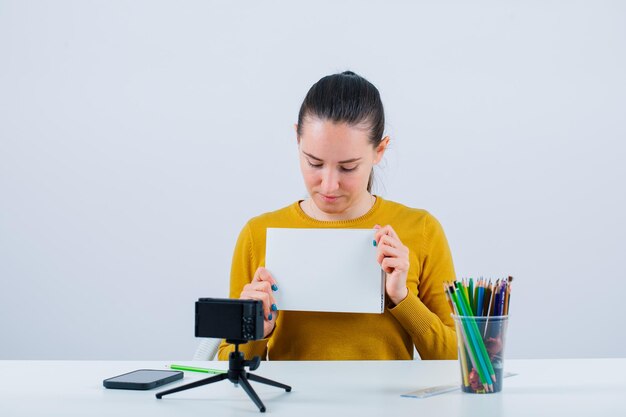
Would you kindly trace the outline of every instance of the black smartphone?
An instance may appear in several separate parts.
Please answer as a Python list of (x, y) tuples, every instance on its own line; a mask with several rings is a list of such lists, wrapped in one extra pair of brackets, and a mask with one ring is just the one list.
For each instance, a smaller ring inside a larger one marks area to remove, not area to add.
[(103, 380), (103, 386), (107, 388), (118, 389), (143, 390), (147, 390), (164, 385), (183, 378), (183, 371), (140, 369), (131, 372)]

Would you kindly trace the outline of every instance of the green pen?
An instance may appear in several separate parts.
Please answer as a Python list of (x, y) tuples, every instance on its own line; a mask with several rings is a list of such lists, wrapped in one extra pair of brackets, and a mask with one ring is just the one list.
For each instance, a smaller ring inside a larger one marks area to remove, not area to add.
[(229, 371), (225, 370), (206, 368), (203, 368), (193, 367), (178, 365), (170, 365), (170, 369), (177, 370), (195, 372), (205, 373), (216, 374), (221, 374), (226, 373)]

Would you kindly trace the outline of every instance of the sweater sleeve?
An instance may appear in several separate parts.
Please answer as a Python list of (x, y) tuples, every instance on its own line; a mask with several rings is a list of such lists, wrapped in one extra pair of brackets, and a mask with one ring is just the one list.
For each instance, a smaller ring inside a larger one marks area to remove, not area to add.
[[(244, 286), (251, 282), (255, 272), (259, 265), (253, 250), (253, 238), (250, 223), (247, 223), (240, 233), (235, 247), (231, 267), (229, 298), (238, 299)], [(240, 345), (240, 350), (244, 353), (246, 358), (251, 358), (259, 355), (262, 359), (266, 357), (267, 343), (268, 339), (261, 340), (253, 341)], [(218, 349), (218, 360), (228, 360), (229, 353), (234, 351), (234, 345), (227, 343), (223, 340)]]
[(423, 229), (423, 245), (419, 248), (420, 272), (417, 288), (417, 293), (410, 291), (406, 298), (394, 307), (389, 310), (410, 335), (416, 348), (422, 359), (456, 359), (457, 355), (456, 334), (453, 321), (450, 315), (451, 311), (444, 292), (443, 283), (455, 280), (455, 276), (451, 253), (443, 229), (437, 220), (427, 213)]

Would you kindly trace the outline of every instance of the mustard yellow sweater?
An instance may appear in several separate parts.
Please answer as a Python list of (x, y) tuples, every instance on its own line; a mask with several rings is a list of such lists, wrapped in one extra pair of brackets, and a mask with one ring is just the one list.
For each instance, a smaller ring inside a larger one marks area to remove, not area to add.
[[(455, 279), (452, 257), (442, 228), (437, 220), (425, 210), (411, 208), (378, 197), (371, 210), (359, 218), (343, 221), (321, 221), (311, 218), (302, 211), (298, 202), (279, 210), (261, 215), (250, 220), (241, 231), (234, 252), (231, 271), (230, 298), (238, 298), (244, 285), (250, 282), (257, 268), (265, 265), (266, 228), (372, 228), (376, 224), (392, 226), (402, 241), (410, 250), (410, 267), (407, 278), (408, 296), (395, 307), (387, 296), (385, 313), (381, 314), (326, 313), (291, 311), (280, 311), (274, 330), (266, 339), (250, 342), (239, 347), (248, 358), (257, 355), (270, 360), (339, 360), (412, 359), (414, 345), (422, 359), (455, 359), (457, 355), (456, 336), (447, 301), (443, 289), (443, 282)], [(226, 360), (234, 347), (222, 340), (218, 354), (219, 360)]]

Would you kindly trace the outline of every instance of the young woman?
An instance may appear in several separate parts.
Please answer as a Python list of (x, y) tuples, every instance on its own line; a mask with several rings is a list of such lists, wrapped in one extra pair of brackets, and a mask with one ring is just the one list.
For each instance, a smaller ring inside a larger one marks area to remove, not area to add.
[[(378, 89), (363, 78), (349, 71), (324, 77), (311, 87), (300, 109), (296, 130), (301, 170), (309, 197), (279, 210), (261, 215), (250, 220), (240, 233), (232, 260), (230, 298), (262, 300), (264, 309), (264, 339), (241, 345), (240, 349), (249, 357), (257, 355), (272, 360), (334, 360), (413, 359), (413, 345), (422, 359), (455, 359), (457, 354), (456, 335), (443, 289), (443, 282), (455, 279), (452, 259), (445, 235), (438, 221), (425, 210), (410, 208), (371, 194), (373, 166), (380, 162), (390, 141), (389, 137), (384, 137), (384, 112)], [(386, 308), (383, 314), (362, 314), (283, 311), (276, 305), (273, 293), (280, 290), (280, 285), (264, 267), (266, 232), (267, 227), (287, 228), (376, 228), (377, 260), (386, 274)], [(234, 347), (222, 341), (218, 357), (224, 361)]]

